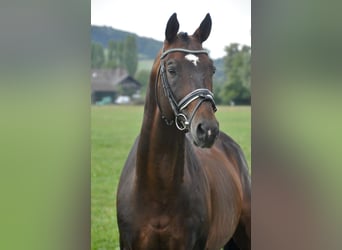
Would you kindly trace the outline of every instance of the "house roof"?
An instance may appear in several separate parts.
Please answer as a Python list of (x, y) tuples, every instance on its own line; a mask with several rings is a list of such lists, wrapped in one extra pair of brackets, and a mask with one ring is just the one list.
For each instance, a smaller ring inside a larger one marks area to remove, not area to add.
[(128, 73), (125, 69), (119, 68), (115, 68), (117, 69), (92, 69), (91, 72), (91, 81), (92, 91), (117, 91), (120, 84), (132, 83), (139, 87), (141, 86), (141, 84), (128, 74)]

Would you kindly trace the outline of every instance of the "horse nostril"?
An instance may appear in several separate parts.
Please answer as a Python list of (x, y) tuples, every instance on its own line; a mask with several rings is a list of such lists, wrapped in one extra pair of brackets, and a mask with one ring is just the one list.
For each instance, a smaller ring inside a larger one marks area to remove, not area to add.
[(202, 140), (205, 139), (206, 133), (204, 129), (203, 128), (202, 124), (199, 124), (197, 128), (197, 134), (198, 138)]
[(218, 133), (218, 129), (217, 126), (210, 126), (200, 123), (197, 128), (197, 135), (198, 139), (206, 141), (208, 140), (210, 141), (214, 141)]

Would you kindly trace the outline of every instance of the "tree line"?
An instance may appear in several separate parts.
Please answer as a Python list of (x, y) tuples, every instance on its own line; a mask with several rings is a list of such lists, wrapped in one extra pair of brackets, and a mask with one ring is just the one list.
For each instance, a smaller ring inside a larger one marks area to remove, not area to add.
[(124, 41), (119, 41), (109, 40), (107, 49), (104, 49), (100, 43), (91, 43), (91, 68), (114, 68), (121, 67), (126, 69), (130, 75), (134, 76), (136, 72), (138, 64), (138, 55), (135, 37), (132, 35), (128, 35)]
[(215, 98), (219, 104), (242, 105), (251, 105), (251, 47), (246, 45), (241, 45), (237, 43), (233, 43), (225, 47), (226, 54), (223, 59), (224, 59), (224, 63), (223, 67), (224, 71), (224, 77), (222, 82), (216, 82), (214, 92), (215, 94)]
[[(251, 101), (251, 47), (246, 45), (241, 45), (237, 43), (233, 43), (225, 47), (225, 55), (223, 59), (223, 72), (224, 77), (219, 79), (214, 79), (214, 89), (215, 99), (218, 104), (239, 105), (250, 105)], [(91, 52), (91, 64), (92, 68), (111, 68), (122, 67), (127, 69), (128, 73), (142, 83), (142, 91), (144, 94), (149, 78), (149, 71), (136, 72), (138, 64), (138, 55), (135, 37), (132, 35), (128, 35), (124, 41), (109, 41), (107, 50), (97, 43), (92, 43)]]

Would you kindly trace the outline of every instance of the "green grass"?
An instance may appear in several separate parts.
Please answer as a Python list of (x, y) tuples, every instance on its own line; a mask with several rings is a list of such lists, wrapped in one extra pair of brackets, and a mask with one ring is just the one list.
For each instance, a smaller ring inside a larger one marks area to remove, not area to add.
[[(118, 233), (115, 207), (116, 193), (119, 177), (124, 163), (131, 147), (140, 130), (143, 112), (143, 106), (93, 106), (91, 109), (91, 200), (91, 249), (95, 250), (100, 249), (119, 249)], [(251, 124), (250, 107), (226, 107), (220, 106), (216, 114), (220, 124), (220, 129), (233, 137), (241, 146), (245, 153), (248, 162), (250, 165)]]
[(251, 166), (251, 108), (243, 106), (241, 107), (237, 107), (219, 106), (217, 111), (216, 116), (220, 124), (220, 130), (231, 136), (241, 147), (244, 153), (248, 163), (248, 166)]

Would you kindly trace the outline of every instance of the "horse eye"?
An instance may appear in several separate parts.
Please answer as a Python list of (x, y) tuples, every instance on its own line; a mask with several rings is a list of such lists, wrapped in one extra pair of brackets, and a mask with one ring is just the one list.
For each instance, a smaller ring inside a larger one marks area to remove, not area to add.
[(173, 68), (168, 68), (168, 72), (172, 75), (175, 75), (176, 74), (176, 70)]
[(216, 73), (216, 68), (217, 67), (213, 66), (212, 71), (213, 75), (214, 74)]

